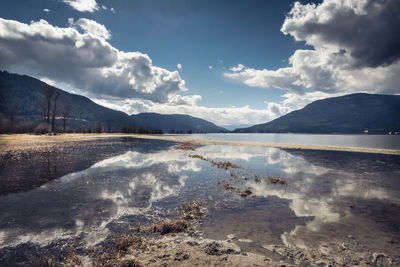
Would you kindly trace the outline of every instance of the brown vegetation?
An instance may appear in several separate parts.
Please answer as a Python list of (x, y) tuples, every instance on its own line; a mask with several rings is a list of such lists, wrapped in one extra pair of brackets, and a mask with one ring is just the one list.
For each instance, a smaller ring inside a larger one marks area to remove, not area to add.
[(188, 229), (188, 225), (187, 221), (180, 219), (165, 219), (155, 223), (151, 226), (152, 231), (160, 234), (163, 235), (171, 233), (177, 233), (186, 232)]
[(224, 189), (227, 190), (235, 190), (236, 188), (231, 185), (227, 183), (223, 185)]
[(272, 176), (268, 177), (268, 179), (269, 183), (273, 184), (277, 184), (286, 185), (288, 184), (287, 181), (286, 181), (283, 179), (279, 177), (275, 176)]
[(191, 142), (183, 142), (181, 143), (175, 147), (175, 149), (184, 150), (195, 150), (194, 146), (196, 146), (197, 145)]
[(125, 252), (131, 247), (136, 248), (134, 249), (146, 250), (148, 246), (147, 245), (147, 241), (144, 237), (132, 235), (116, 235), (118, 236), (114, 236), (114, 240), (116, 247), (119, 251), (125, 251)]
[(239, 166), (235, 164), (228, 161), (222, 162), (215, 161), (211, 159), (208, 159), (200, 155), (196, 154), (190, 154), (189, 157), (198, 159), (206, 161), (211, 163), (212, 165), (217, 167), (218, 168), (227, 170), (230, 168), (240, 168)]
[(239, 195), (242, 197), (246, 197), (251, 195), (252, 194), (252, 190), (251, 192), (250, 188), (247, 188), (239, 192)]

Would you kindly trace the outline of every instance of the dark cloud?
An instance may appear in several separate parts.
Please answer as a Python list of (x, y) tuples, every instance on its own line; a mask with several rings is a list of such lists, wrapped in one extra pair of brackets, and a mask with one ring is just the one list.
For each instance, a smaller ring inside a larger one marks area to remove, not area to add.
[(378, 1), (366, 0), (325, 0), (320, 5), (312, 4), (303, 5), (297, 1), (286, 18), (281, 29), (282, 33), (291, 35), (298, 41), (304, 41), (313, 48), (296, 50), (289, 59), (289, 67), (273, 70), (259, 70), (245, 67), (241, 65), (226, 72), (225, 76), (242, 82), (250, 86), (269, 88), (273, 87), (304, 95), (306, 88), (330, 94), (338, 94), (358, 92), (387, 93), (399, 93), (400, 76), (396, 74), (400, 72), (400, 36), (398, 32), (400, 25), (400, 0), (382, 0)]
[(343, 1), (335, 0), (328, 0), (317, 6), (313, 5), (303, 5), (297, 2), (282, 26), (282, 32), (292, 35), (296, 40), (305, 41), (312, 46), (317, 47), (331, 45), (336, 46), (343, 52), (349, 53), (354, 60), (355, 67), (363, 66), (370, 67), (375, 67), (383, 65), (389, 65), (400, 59), (400, 36), (397, 31), (400, 27), (400, 1), (396, 0), (360, 1), (347, 1), (347, 5)]

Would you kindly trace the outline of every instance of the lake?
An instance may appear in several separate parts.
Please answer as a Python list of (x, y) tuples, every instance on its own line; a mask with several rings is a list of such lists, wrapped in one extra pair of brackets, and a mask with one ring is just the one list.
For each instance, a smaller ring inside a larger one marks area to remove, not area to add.
[(181, 135), (176, 135), (185, 138), (196, 139), (217, 140), (255, 142), (282, 143), (288, 144), (305, 145), (334, 146), (341, 147), (375, 148), (384, 149), (393, 149), (400, 150), (400, 135), (334, 135), (312, 134), (288, 134), (260, 133), (218, 133), (214, 134), (203, 134)]
[[(346, 152), (299, 150), (285, 150), (273, 148), (213, 145), (199, 146), (192, 150), (175, 149), (176, 143), (164, 141), (114, 137), (77, 142), (64, 142), (39, 149), (33, 148), (18, 152), (10, 151), (1, 155), (0, 181), (2, 186), (0, 193), (0, 260), (2, 266), (30, 266), (46, 255), (59, 255), (65, 246), (78, 248), (105, 244), (114, 233), (130, 233), (135, 225), (166, 216), (182, 203), (195, 200), (201, 200), (208, 210), (200, 226), (200, 231), (205, 238), (216, 240), (228, 240), (238, 245), (245, 252), (260, 254), (272, 260), (293, 263), (318, 259), (325, 262), (349, 264), (374, 264), (378, 261), (400, 263), (400, 156)], [(365, 140), (351, 143), (361, 145), (369, 138), (375, 138), (375, 146), (390, 148), (384, 145), (393, 136), (340, 136), (332, 138), (330, 145), (342, 145), (350, 140)], [(259, 139), (268, 138), (272, 142), (289, 140), (291, 135), (256, 135)], [(198, 135), (204, 138), (238, 138), (245, 142), (249, 135), (208, 135)], [(327, 136), (294, 135), (293, 143), (305, 138), (321, 138), (329, 142)], [(233, 167), (221, 168), (217, 163), (231, 162)], [(250, 194), (242, 194), (246, 189)]]

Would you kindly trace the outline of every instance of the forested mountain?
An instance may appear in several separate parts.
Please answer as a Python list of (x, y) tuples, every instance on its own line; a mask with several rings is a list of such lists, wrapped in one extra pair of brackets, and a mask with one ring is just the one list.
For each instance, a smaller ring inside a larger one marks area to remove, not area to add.
[(235, 129), (235, 132), (255, 133), (253, 132), (268, 133), (328, 133), (355, 134), (364, 133), (367, 129), (369, 133), (385, 134), (391, 132), (400, 132), (400, 96), (396, 95), (383, 95), (358, 93), (343, 96), (324, 99), (313, 102), (302, 109), (294, 111), (288, 114), (269, 122), (252, 126), (253, 127)]
[(0, 132), (16, 132), (35, 131), (39, 124), (48, 121), (50, 125), (54, 116), (54, 127), (56, 131), (64, 131), (64, 117), (65, 119), (67, 131), (92, 132), (139, 132), (153, 132), (157, 130), (169, 131), (171, 129), (187, 132), (215, 132), (224, 131), (226, 130), (204, 120), (185, 115), (162, 115), (154, 113), (147, 113), (130, 116), (124, 112), (113, 110), (97, 104), (88, 98), (83, 96), (69, 93), (55, 87), (49, 85), (35, 78), (25, 75), (13, 74), (6, 71), (0, 71)]

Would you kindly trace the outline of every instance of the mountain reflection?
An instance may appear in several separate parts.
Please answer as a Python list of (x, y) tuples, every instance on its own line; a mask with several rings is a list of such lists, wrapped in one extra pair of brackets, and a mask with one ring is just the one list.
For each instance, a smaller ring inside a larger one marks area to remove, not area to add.
[(107, 224), (120, 217), (126, 215), (145, 214), (150, 208), (153, 202), (178, 194), (180, 189), (185, 183), (187, 176), (182, 173), (186, 170), (198, 172), (202, 169), (180, 151), (172, 150), (164, 150), (153, 153), (147, 153), (132, 151), (99, 162), (87, 169), (79, 172), (68, 174), (60, 178), (28, 192), (8, 195), (0, 198), (0, 246), (15, 246), (22, 243), (31, 242), (44, 245), (58, 239), (74, 237), (84, 235), (87, 243), (91, 244), (98, 243), (108, 235)]

